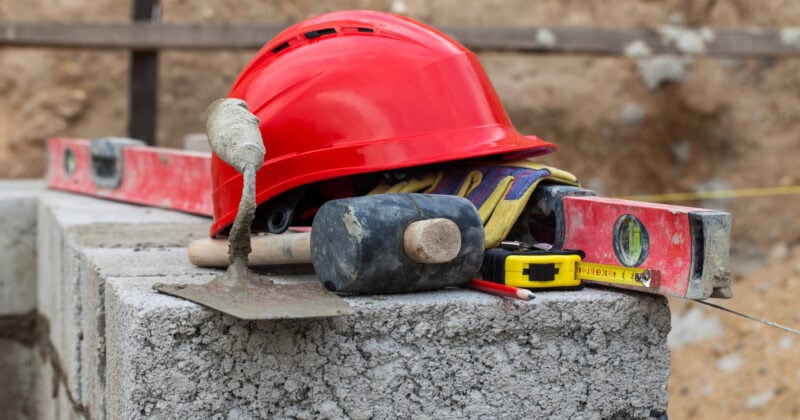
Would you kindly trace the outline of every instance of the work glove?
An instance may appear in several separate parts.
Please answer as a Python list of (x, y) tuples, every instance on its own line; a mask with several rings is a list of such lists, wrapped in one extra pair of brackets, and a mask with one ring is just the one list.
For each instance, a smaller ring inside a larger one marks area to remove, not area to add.
[(493, 162), (475, 161), (452, 164), (443, 169), (432, 171), (423, 175), (391, 184), (384, 181), (372, 190), (369, 194), (403, 193), (424, 193), (450, 195), (456, 195), (467, 198), (474, 204), (478, 211), (484, 226), (486, 248), (496, 248), (504, 240), (523, 211), (534, 190), (538, 183), (545, 180), (567, 185), (578, 186), (578, 179), (573, 175), (563, 170), (523, 160), (504, 162)]

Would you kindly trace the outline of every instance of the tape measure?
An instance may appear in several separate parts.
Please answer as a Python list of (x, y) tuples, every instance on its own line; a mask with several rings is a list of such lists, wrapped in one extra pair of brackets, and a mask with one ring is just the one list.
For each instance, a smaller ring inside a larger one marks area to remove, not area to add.
[(623, 285), (645, 287), (649, 288), (653, 279), (653, 272), (649, 269), (629, 267), (623, 267), (584, 262), (578, 262), (577, 277), (582, 280), (619, 285)]
[(621, 286), (650, 288), (654, 278), (653, 272), (649, 269), (637, 267), (625, 267), (594, 263), (582, 262), (584, 255), (582, 251), (570, 250), (547, 251), (543, 250), (514, 250), (495, 248), (486, 251), (481, 275), (486, 280), (511, 286), (532, 289), (578, 288), (584, 281)]

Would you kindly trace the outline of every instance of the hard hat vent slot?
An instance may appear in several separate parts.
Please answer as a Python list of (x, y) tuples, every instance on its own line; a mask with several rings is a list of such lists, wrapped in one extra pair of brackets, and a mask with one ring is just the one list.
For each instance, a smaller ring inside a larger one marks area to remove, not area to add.
[(306, 32), (305, 35), (307, 39), (313, 39), (324, 35), (335, 34), (336, 30), (333, 28), (326, 28), (322, 29)]
[(285, 42), (272, 49), (273, 54), (274, 53), (277, 53), (289, 47), (290, 46), (289, 42)]
[[(304, 34), (307, 40), (312, 40), (322, 36), (336, 34), (337, 30), (334, 28), (323, 28), (317, 30), (309, 31)], [(374, 28), (362, 27), (345, 27), (341, 28), (341, 32), (346, 34), (349, 33), (375, 33)], [(271, 50), (274, 55), (298, 43), (296, 42), (289, 43), (292, 41), (297, 41), (294, 38), (293, 40), (287, 41), (280, 44)]]

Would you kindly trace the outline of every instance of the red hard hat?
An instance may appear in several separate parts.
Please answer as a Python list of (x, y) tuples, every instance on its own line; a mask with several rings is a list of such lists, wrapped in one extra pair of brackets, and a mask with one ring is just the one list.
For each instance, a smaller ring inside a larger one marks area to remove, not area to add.
[[(405, 17), (375, 11), (340, 11), (307, 20), (287, 28), (261, 49), (241, 73), (229, 93), (230, 97), (243, 99), (258, 118), (266, 150), (265, 162), (257, 175), (257, 201), (259, 205), (298, 187), (334, 178), (486, 156), (527, 157), (551, 152), (557, 147), (534, 136), (523, 136), (515, 130), (488, 78), (474, 54), (443, 33)], [(215, 155), (212, 160), (214, 219), (210, 234), (214, 237), (232, 223), (236, 215), (242, 189), (242, 176)]]

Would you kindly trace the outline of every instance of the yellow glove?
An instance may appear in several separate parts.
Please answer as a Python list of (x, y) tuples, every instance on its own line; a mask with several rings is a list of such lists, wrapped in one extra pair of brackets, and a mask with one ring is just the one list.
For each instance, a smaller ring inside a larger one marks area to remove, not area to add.
[(369, 194), (388, 193), (405, 193), (418, 192), (449, 195), (456, 195), (467, 198), (475, 205), (484, 224), (486, 248), (494, 248), (499, 246), (501, 241), (506, 237), (524, 209), (536, 186), (543, 180), (577, 186), (578, 182), (575, 176), (565, 171), (525, 160), (504, 162), (471, 162), (455, 164), (443, 170), (427, 174), (421, 178), (415, 178), (392, 185), (381, 184)]

